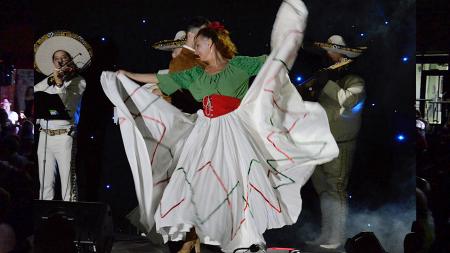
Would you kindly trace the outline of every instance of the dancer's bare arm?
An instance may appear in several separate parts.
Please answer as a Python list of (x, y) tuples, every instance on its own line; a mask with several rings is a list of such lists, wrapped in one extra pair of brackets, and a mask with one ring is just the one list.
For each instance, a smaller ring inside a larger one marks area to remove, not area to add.
[(129, 72), (125, 70), (119, 70), (119, 73), (123, 74), (129, 78), (139, 82), (156, 84), (160, 82), (158, 80), (155, 73), (135, 73)]

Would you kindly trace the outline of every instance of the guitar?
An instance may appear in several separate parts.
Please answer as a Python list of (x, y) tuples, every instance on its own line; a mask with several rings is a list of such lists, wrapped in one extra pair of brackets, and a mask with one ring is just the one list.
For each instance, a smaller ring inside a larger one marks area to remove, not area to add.
[(323, 71), (339, 71), (346, 68), (353, 60), (348, 58), (343, 58), (338, 62), (326, 68), (321, 69), (313, 74), (312, 77), (311, 77), (298, 85), (296, 87), (297, 90), (303, 98), (305, 100), (309, 101), (313, 101), (316, 99), (312, 99), (317, 96), (317, 92), (314, 88), (314, 86), (317, 82), (316, 81), (318, 74)]

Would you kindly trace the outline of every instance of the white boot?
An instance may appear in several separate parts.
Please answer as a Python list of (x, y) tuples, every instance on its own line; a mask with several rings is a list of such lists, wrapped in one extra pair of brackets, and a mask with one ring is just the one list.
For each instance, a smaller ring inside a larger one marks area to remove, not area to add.
[(345, 228), (347, 212), (347, 202), (345, 198), (340, 199), (342, 200), (332, 198), (330, 195), (324, 198), (325, 204), (329, 209), (324, 212), (323, 215), (327, 216), (330, 221), (329, 230), (329, 238), (319, 246), (326, 249), (337, 249), (343, 244), (345, 232)]
[(321, 232), (319, 236), (315, 239), (311, 241), (306, 241), (307, 244), (312, 245), (320, 245), (328, 241), (328, 239), (330, 236), (330, 230), (331, 216), (329, 213), (331, 208), (329, 198), (323, 196), (327, 193), (324, 193), (320, 195), (320, 199), (321, 219)]

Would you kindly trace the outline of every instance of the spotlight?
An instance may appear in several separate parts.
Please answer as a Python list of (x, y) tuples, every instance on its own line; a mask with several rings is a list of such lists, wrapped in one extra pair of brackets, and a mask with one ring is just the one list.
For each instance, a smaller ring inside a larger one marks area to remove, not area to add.
[(390, 23), (387, 21), (384, 22), (386, 25)]
[(111, 185), (107, 184), (106, 187), (106, 189), (111, 189)]
[(407, 61), (408, 63), (409, 58), (405, 56), (403, 58), (402, 56), (402, 61), (406, 63)]
[(301, 75), (297, 75), (295, 78), (296, 82), (299, 83), (303, 80), (303, 77)]
[(406, 139), (405, 135), (401, 134), (399, 134), (396, 136), (396, 140), (399, 142), (404, 142)]
[(360, 36), (363, 37), (364, 37), (365, 34), (364, 33), (360, 33)]
[(386, 252), (377, 238), (373, 232), (362, 232), (351, 238), (350, 238), (346, 241), (345, 246), (345, 251), (348, 253), (386, 253)]
[(105, 39), (107, 38), (103, 37), (102, 36), (101, 41), (105, 42), (107, 40)]

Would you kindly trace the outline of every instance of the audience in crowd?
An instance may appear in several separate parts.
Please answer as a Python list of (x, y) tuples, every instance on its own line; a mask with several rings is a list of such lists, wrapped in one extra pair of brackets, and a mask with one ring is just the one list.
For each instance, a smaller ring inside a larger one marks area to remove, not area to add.
[(31, 252), (33, 229), (32, 203), (34, 196), (32, 175), (34, 174), (33, 135), (33, 122), (23, 119), (18, 121), (13, 124), (4, 108), (0, 108), (0, 253), (26, 253)]
[[(412, 231), (416, 234), (410, 238), (417, 237), (420, 248), (415, 247), (416, 252), (435, 252), (439, 253), (450, 252), (450, 220), (450, 180), (450, 117), (441, 124), (428, 124), (416, 111), (416, 129), (417, 133), (416, 146), (416, 157), (417, 191), (417, 219), (413, 225)], [(422, 248), (422, 251), (417, 250)]]

